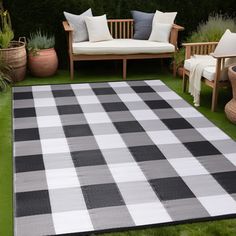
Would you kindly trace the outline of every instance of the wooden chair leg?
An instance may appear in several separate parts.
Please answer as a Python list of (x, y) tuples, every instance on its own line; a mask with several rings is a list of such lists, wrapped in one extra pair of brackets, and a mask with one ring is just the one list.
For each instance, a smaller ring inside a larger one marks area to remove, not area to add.
[(123, 80), (126, 80), (127, 74), (127, 59), (123, 59)]
[(217, 85), (215, 85), (213, 89), (212, 99), (211, 110), (213, 112), (216, 110), (217, 104), (218, 99), (219, 89)]
[(219, 88), (219, 84), (221, 73), (222, 58), (218, 58), (217, 60), (216, 71), (215, 79), (213, 89), (212, 100), (211, 111), (214, 112), (216, 110), (218, 98)]
[(187, 82), (187, 80), (186, 75), (184, 70), (183, 72), (183, 76), (182, 87), (182, 91), (185, 92), (186, 92)]
[(73, 80), (74, 78), (74, 63), (73, 59), (70, 59), (70, 79)]

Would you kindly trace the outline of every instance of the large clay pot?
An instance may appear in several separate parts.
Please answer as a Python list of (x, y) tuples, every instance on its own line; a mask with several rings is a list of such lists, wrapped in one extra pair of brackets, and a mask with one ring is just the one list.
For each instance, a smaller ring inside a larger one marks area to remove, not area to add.
[(46, 77), (54, 75), (56, 73), (58, 66), (58, 60), (56, 52), (54, 48), (49, 48), (51, 49), (45, 49), (39, 50), (36, 52), (30, 52), (28, 56), (28, 62), (30, 71), (33, 76), (38, 77)]
[(0, 49), (0, 56), (3, 61), (4, 62), (12, 68), (12, 77), (13, 81), (21, 81), (25, 78), (27, 62), (27, 57), (26, 53), (25, 44), (24, 42), (17, 41), (13, 41), (10, 43), (10, 47), (5, 49)]
[(228, 71), (229, 79), (231, 83), (233, 92), (233, 98), (230, 102), (226, 104), (225, 109), (226, 116), (227, 116), (229, 120), (235, 124), (236, 124), (236, 65), (232, 66), (231, 66)]

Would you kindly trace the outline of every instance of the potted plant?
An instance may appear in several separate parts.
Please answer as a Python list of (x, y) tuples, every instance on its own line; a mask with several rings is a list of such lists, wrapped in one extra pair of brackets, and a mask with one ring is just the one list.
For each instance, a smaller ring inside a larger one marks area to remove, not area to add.
[(12, 29), (10, 15), (8, 11), (3, 9), (2, 5), (0, 5), (0, 56), (2, 61), (8, 66), (12, 68), (12, 77), (13, 81), (20, 81), (24, 79), (26, 72), (27, 57), (26, 55), (25, 42), (17, 41), (12, 41), (14, 37), (14, 34)]
[(54, 48), (55, 44), (55, 38), (54, 36), (50, 36), (38, 30), (38, 31), (30, 35), (27, 46), (28, 50), (28, 63), (30, 71), (33, 76), (40, 77), (46, 77), (54, 75), (56, 73), (58, 65), (58, 60), (56, 52)]
[(12, 70), (11, 66), (7, 65), (1, 58), (0, 60), (0, 91), (1, 91), (5, 92), (10, 84), (12, 83)]

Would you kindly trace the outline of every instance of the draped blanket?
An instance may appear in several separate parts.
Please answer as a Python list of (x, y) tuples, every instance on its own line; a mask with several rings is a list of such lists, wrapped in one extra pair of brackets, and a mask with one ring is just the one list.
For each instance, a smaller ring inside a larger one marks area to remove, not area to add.
[(190, 72), (189, 81), (189, 93), (193, 96), (194, 100), (194, 105), (196, 106), (200, 106), (200, 100), (201, 82), (201, 78), (203, 74), (204, 69), (207, 67), (212, 66), (216, 66), (216, 61), (212, 56), (208, 56), (204, 55), (205, 56), (200, 55), (196, 55), (191, 58), (193, 58)]

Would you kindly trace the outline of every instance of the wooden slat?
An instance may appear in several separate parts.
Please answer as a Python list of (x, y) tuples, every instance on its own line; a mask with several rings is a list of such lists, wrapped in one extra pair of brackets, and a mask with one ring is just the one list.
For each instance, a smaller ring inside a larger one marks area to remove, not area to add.
[(111, 33), (114, 38), (132, 38), (133, 36), (133, 19), (117, 19), (119, 20), (113, 19), (109, 19), (108, 22), (109, 28)]
[(118, 36), (118, 24), (119, 23), (115, 22), (115, 38), (119, 37)]
[(129, 23), (127, 22), (123, 22), (123, 38), (126, 38), (126, 31), (127, 33), (126, 29), (126, 25)]

